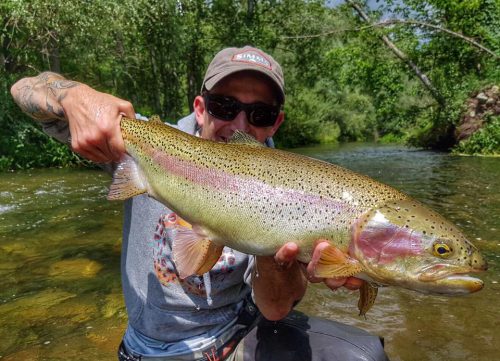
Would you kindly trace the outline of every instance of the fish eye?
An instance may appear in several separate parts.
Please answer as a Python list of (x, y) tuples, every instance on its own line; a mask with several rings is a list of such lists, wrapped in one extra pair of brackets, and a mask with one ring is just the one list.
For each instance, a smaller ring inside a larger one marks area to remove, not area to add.
[(434, 255), (440, 257), (444, 258), (448, 257), (451, 253), (451, 249), (447, 244), (443, 243), (435, 243), (433, 246)]

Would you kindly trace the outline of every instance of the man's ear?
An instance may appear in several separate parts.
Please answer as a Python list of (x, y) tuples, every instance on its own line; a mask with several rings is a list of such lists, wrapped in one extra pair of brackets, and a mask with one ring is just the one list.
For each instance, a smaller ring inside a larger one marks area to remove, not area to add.
[(193, 106), (196, 120), (199, 127), (199, 128), (203, 127), (204, 122), (205, 118), (205, 105), (204, 100), (202, 96), (198, 95), (199, 96), (196, 96), (193, 102)]
[(279, 114), (277, 119), (271, 130), (271, 135), (270, 133), (269, 137), (272, 137), (276, 132), (284, 121), (285, 119), (285, 115), (283, 111), (282, 110)]

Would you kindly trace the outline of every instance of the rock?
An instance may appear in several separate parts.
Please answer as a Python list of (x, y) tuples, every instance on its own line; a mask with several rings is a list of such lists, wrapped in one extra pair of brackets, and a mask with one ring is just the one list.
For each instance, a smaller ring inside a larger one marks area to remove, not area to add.
[(481, 92), (475, 97), (482, 103), (486, 103), (488, 99), (488, 96), (482, 92)]
[(92, 319), (97, 317), (98, 313), (98, 309), (96, 303), (95, 305), (95, 300), (91, 299), (73, 298), (61, 303), (54, 307), (51, 307), (49, 311), (50, 317), (55, 317), (64, 319), (70, 323), (81, 323), (86, 322)]
[(76, 296), (77, 295), (66, 292), (53, 289), (48, 289), (40, 292), (16, 299), (0, 305), (0, 318), (3, 324), (17, 323), (21, 320), (28, 324), (44, 323), (50, 316), (50, 308)]
[(103, 268), (103, 265), (96, 261), (84, 258), (80, 258), (78, 259), (71, 259), (59, 261), (52, 264), (49, 269), (49, 276), (58, 278), (69, 279), (90, 278), (95, 277), (98, 272)]
[(18, 255), (27, 258), (35, 257), (39, 254), (37, 250), (32, 246), (28, 243), (24, 241), (20, 241), (16, 242), (12, 242), (0, 245), (0, 250), (4, 251), (5, 253), (13, 255)]
[(41, 359), (42, 350), (40, 345), (36, 345), (38, 346), (33, 346), (8, 355), (2, 358), (2, 361), (16, 361), (20, 360), (27, 361), (37, 361)]
[(111, 318), (106, 320), (97, 327), (91, 329), (87, 332), (86, 337), (94, 346), (102, 352), (109, 355), (110, 360), (116, 357), (116, 350), (122, 339), (126, 326), (126, 322), (124, 321), (117, 322), (116, 319)]
[(490, 115), (496, 116), (500, 114), (500, 91), (499, 86), (493, 85), (482, 89), (476, 93), (471, 94), (470, 98), (468, 98), (465, 104), (466, 108), (455, 130), (455, 140), (457, 143), (468, 138), (477, 131), (482, 128)]
[(17, 349), (19, 346), (21, 338), (20, 334), (19, 336), (20, 331), (21, 331), (19, 327), (7, 327), (3, 326), (5, 327), (0, 328), (0, 337), (2, 344), (0, 351), (3, 355), (5, 351), (15, 347)]
[(119, 317), (126, 319), (126, 315), (122, 292), (118, 293), (111, 293), (106, 296), (106, 302), (102, 309), (102, 314), (104, 318)]

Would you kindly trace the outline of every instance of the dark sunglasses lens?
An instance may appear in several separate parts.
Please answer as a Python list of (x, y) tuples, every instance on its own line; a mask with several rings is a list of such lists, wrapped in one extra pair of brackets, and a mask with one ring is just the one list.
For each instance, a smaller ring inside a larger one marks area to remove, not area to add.
[(266, 127), (273, 126), (275, 123), (279, 114), (279, 110), (275, 107), (264, 105), (257, 105), (253, 107), (250, 113), (249, 119), (249, 123), (257, 127)]
[(244, 104), (231, 97), (209, 94), (205, 96), (207, 109), (209, 114), (221, 120), (228, 121), (234, 120), (238, 113), (245, 109), (249, 123), (257, 127), (268, 127), (274, 125), (280, 112), (280, 108), (263, 103)]
[(239, 111), (237, 104), (232, 100), (226, 97), (212, 96), (207, 97), (208, 102), (207, 107), (208, 112), (213, 116), (219, 119), (229, 121), (234, 119)]

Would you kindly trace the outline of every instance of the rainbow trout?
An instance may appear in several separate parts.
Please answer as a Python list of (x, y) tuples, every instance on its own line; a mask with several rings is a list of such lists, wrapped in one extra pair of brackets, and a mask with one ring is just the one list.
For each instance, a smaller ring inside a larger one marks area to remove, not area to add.
[(108, 196), (110, 200), (124, 199), (144, 193), (165, 204), (192, 226), (178, 230), (173, 245), (173, 258), (180, 278), (207, 272), (218, 261), (224, 245), (251, 255), (273, 255), (285, 242), (294, 241), (299, 247), (298, 261), (310, 262), (315, 240), (324, 239), (331, 244), (322, 253), (315, 271), (317, 277), (341, 277), (354, 276), (365, 280), (358, 306), (361, 314), (365, 314), (375, 300), (377, 287), (383, 285), (398, 286), (426, 293), (452, 295), (476, 292), (484, 286), (482, 281), (467, 274), (488, 269), (486, 263), (478, 251), (456, 227), (439, 215), (403, 193), (370, 178), (332, 164), (284, 151), (267, 148), (248, 135), (237, 131), (229, 143), (209, 141), (182, 132), (155, 119), (147, 122), (124, 118), (121, 122), (122, 135), (129, 155), (118, 165)]

